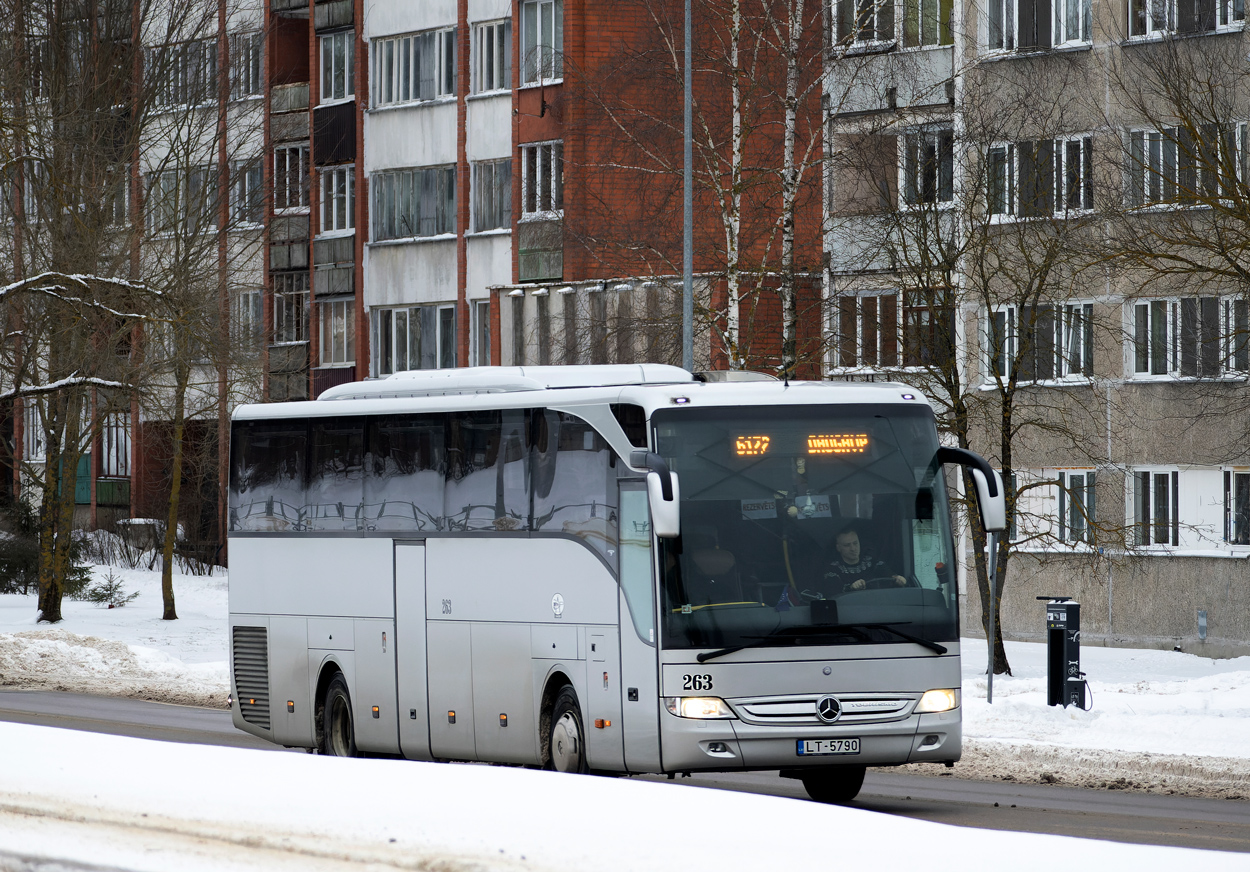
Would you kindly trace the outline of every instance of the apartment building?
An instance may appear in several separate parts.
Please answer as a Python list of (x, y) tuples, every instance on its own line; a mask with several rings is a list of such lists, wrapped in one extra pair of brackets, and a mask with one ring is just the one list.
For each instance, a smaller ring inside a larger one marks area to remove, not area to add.
[[(1017, 509), (1002, 614), (1006, 636), (1037, 639), (1045, 632), (1039, 596), (1066, 595), (1081, 601), (1084, 640), (1171, 646), (1218, 655), (1245, 653), (1250, 634), (1250, 444), (1246, 440), (1249, 357), (1244, 259), (1246, 150), (1244, 7), (1231, 1), (1202, 4), (1096, 0), (960, 3), (919, 0), (848, 0), (834, 5), (826, 105), (831, 157), (827, 233), (826, 377), (895, 378), (921, 384), (944, 410), (951, 432), (1008, 469)], [(969, 629), (980, 627), (981, 599), (969, 581), (964, 616)]]

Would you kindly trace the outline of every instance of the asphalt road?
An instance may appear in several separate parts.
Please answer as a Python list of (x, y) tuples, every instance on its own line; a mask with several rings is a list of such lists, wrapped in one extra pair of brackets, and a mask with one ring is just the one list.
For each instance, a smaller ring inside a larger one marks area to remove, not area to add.
[[(968, 827), (1057, 834), (1142, 844), (1177, 846), (1250, 853), (1250, 802), (1151, 795), (1118, 791), (1083, 790), (1056, 786), (972, 781), (946, 776), (925, 777), (871, 770), (854, 806), (872, 811)], [(54, 692), (0, 691), (0, 720), (82, 730), (158, 740), (274, 750), (276, 746), (234, 729), (228, 712), (133, 700)], [(779, 778), (775, 773), (697, 775), (673, 780), (674, 789), (696, 786), (802, 798), (806, 796), (800, 782)], [(664, 781), (663, 777), (643, 776), (649, 780)]]

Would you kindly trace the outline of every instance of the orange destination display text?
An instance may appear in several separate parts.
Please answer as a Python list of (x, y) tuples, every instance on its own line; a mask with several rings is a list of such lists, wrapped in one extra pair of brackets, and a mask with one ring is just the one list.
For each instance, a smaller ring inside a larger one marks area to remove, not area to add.
[(768, 449), (771, 440), (769, 436), (762, 435), (758, 436), (740, 436), (735, 438), (735, 455), (740, 456), (759, 456), (765, 454)]
[(822, 434), (807, 436), (808, 454), (862, 454), (866, 452), (870, 442), (868, 434)]

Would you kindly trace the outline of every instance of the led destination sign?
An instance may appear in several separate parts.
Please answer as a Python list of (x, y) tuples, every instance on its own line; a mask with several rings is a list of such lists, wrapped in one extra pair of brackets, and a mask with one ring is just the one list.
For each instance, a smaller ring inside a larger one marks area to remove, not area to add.
[(753, 436), (739, 436), (735, 438), (735, 454), (740, 457), (751, 456), (762, 456), (767, 452), (772, 438), (766, 435), (755, 435)]
[(807, 449), (809, 454), (824, 455), (836, 454), (841, 455), (866, 453), (870, 443), (869, 435), (862, 434), (816, 434), (807, 436)]

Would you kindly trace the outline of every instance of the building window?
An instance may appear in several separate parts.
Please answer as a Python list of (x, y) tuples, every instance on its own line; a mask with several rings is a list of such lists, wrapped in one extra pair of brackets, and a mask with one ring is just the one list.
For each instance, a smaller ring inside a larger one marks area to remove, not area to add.
[(1093, 372), (1093, 305), (1089, 303), (1047, 304), (1034, 307), (1003, 307), (991, 313), (987, 338), (988, 366), (991, 376), (1007, 379), (1015, 365), (1017, 382), (1025, 382), (1091, 376)]
[(232, 331), (237, 341), (246, 347), (253, 350), (259, 347), (263, 333), (263, 294), (260, 288), (249, 288), (235, 292), (231, 323)]
[(895, 40), (894, 17), (894, 0), (836, 0), (836, 34), (839, 44), (856, 43), (877, 43)]
[(492, 229), (507, 228), (511, 227), (512, 161), (507, 159), (498, 161), (480, 162), (473, 165), (473, 231), (483, 231)]
[(321, 234), (347, 231), (354, 228), (355, 206), (354, 165), (344, 165), (321, 170), (320, 199), (320, 230)]
[(906, 204), (914, 205), (950, 202), (953, 198), (953, 134), (949, 128), (938, 128), (904, 135), (903, 177), (902, 181)]
[[(954, 338), (954, 311), (942, 305), (938, 295), (909, 290), (904, 294), (901, 314), (898, 292), (840, 297), (833, 315), (833, 365), (846, 368), (869, 367), (891, 368), (941, 366), (951, 360)], [(928, 305), (927, 299), (932, 296), (934, 305)]]
[(373, 229), (373, 241), (454, 234), (456, 230), (456, 167), (433, 167), (374, 173), (371, 178)]
[(348, 99), (354, 96), (354, 33), (350, 31), (343, 31), (322, 36), (319, 40), (320, 56), (320, 99), (321, 103)]
[(309, 276), (307, 272), (293, 272), (291, 273), (276, 273), (272, 276), (274, 292), (274, 343), (286, 343), (307, 342), (309, 338)]
[[(110, 172), (114, 173), (113, 179), (108, 183), (104, 192), (102, 207), (103, 218), (107, 226), (124, 226), (129, 223), (130, 191), (130, 178), (128, 168), (121, 165), (110, 167)], [(4, 190), (5, 203), (0, 208), (6, 214), (10, 209), (11, 191), (6, 183)]]
[(210, 38), (148, 49), (145, 54), (147, 74), (153, 86), (153, 105), (159, 109), (186, 106), (198, 106), (215, 102), (217, 95), (217, 58), (218, 52), (216, 39)]
[(320, 312), (320, 329), (319, 338), (320, 362), (322, 366), (347, 365), (354, 363), (354, 341), (355, 337), (354, 320), (354, 299), (345, 299), (318, 304)]
[(1153, 470), (1134, 470), (1130, 473), (1131, 501), (1134, 512), (1132, 522), (1135, 533), (1134, 541), (1136, 545), (1179, 545), (1179, 473), (1175, 471)]
[(168, 234), (177, 232), (194, 233), (210, 231), (216, 228), (217, 211), (215, 207), (217, 174), (212, 166), (199, 166), (184, 170), (172, 170), (155, 173), (148, 177), (146, 210), (149, 230), (155, 234)]
[(1250, 472), (1227, 471), (1223, 471), (1224, 488), (1224, 541), (1229, 544), (1240, 545), (1250, 545)]
[(438, 309), (438, 341), (437, 356), (439, 368), (453, 368), (457, 365), (456, 342), (456, 306), (443, 306)]
[(421, 369), (421, 309), (417, 307), (376, 309), (372, 311), (373, 325), (373, 369), (375, 377), (403, 371)]
[(274, 210), (293, 209), (306, 209), (309, 205), (309, 185), (308, 146), (303, 144), (277, 147), (274, 152)]
[(230, 37), (231, 83), (231, 92), (234, 100), (262, 94), (262, 81), (264, 36), (261, 32), (234, 34)]
[(1129, 37), (1148, 37), (1168, 32), (1185, 33), (1199, 33), (1237, 26), (1245, 20), (1245, 0), (1205, 0), (1201, 3), (1194, 0), (1128, 0)]
[(375, 40), (370, 45), (374, 71), (374, 106), (384, 106), (456, 96), (456, 31), (454, 27), (420, 33)]
[(1136, 302), (1132, 304), (1133, 370), (1135, 376), (1173, 376), (1199, 378), (1211, 378), (1250, 371), (1250, 313), (1246, 300), (1211, 297), (1195, 297), (1178, 299)]
[(990, 0), (987, 13), (986, 45), (989, 50), (1044, 49), (1060, 45), (1089, 42), (1091, 38), (1091, 0)]
[(232, 218), (236, 223), (251, 224), (260, 224), (263, 220), (263, 168), (260, 158), (246, 162), (238, 162), (233, 167), (233, 185), (231, 207)]
[(511, 85), (511, 24), (510, 19), (474, 25), (473, 35), (473, 93), (481, 93), (509, 89)]
[(1198, 137), (1183, 129), (1167, 128), (1160, 131), (1130, 131), (1129, 136), (1128, 198), (1130, 206), (1144, 206), (1162, 203), (1193, 202), (1226, 195), (1237, 188), (1240, 158), (1243, 153), (1247, 124), (1204, 124)]
[(1095, 495), (1095, 470), (1079, 471), (1059, 471), (1058, 476), (1058, 514), (1057, 537), (1060, 541), (1094, 543)]
[(490, 306), (489, 300), (472, 303), (473, 333), (473, 349), (474, 365), (481, 366), (490, 366), (492, 360)]
[(1073, 138), (997, 145), (989, 149), (987, 171), (989, 212), (994, 215), (1014, 215), (1024, 217), (1040, 217), (1093, 209), (1092, 137)]
[(30, 399), (23, 401), (23, 460), (29, 462), (44, 462), (46, 458), (46, 440), (39, 403), (35, 400)]
[(100, 433), (101, 455), (100, 477), (120, 478), (129, 476), (131, 448), (130, 429), (131, 416), (129, 412), (115, 412), (105, 414)]
[(551, 142), (521, 147), (522, 167), (522, 216), (558, 212), (563, 210), (563, 142)]
[(524, 0), (521, 11), (523, 66), (522, 84), (533, 84), (562, 78), (563, 26), (562, 0)]
[(904, 45), (910, 47), (937, 45), (949, 45), (954, 42), (951, 28), (953, 0), (903, 0), (904, 8), (903, 33)]

